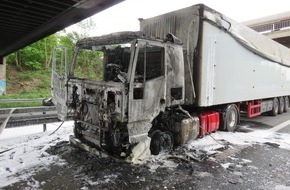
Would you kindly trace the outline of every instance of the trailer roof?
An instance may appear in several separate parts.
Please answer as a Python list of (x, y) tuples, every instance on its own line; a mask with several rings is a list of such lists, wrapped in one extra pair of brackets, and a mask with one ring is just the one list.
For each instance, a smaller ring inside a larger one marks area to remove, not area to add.
[[(189, 7), (171, 12), (158, 16), (146, 19), (142, 19), (140, 23), (140, 27), (143, 32), (148, 35), (163, 37), (166, 33), (171, 32), (175, 35), (182, 40), (185, 46), (191, 40), (189, 34), (192, 29), (192, 23), (195, 22), (197, 17), (202, 18), (204, 21), (209, 22), (219, 28), (221, 28), (230, 34), (231, 36), (245, 47), (255, 53), (267, 59), (281, 64), (290, 67), (290, 49), (271, 39), (257, 32), (243, 24), (235, 21), (213, 9), (203, 4), (197, 4)], [(193, 33), (198, 35), (197, 32), (199, 31), (192, 31)]]

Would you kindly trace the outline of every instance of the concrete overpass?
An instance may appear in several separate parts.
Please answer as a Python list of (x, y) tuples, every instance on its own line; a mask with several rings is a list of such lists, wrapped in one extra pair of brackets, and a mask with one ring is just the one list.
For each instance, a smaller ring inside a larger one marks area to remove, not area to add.
[(256, 19), (244, 22), (244, 24), (261, 33), (284, 45), (289, 48), (290, 48), (290, 11), (261, 18)]
[(125, 0), (47, 0), (43, 1), (37, 0), (23, 0), (19, 1), (1, 0), (0, 3), (0, 95), (4, 93), (6, 84), (5, 77), (5, 63), (4, 56), (8, 55), (21, 48), (63, 29), (68, 26), (78, 22), (112, 6)]

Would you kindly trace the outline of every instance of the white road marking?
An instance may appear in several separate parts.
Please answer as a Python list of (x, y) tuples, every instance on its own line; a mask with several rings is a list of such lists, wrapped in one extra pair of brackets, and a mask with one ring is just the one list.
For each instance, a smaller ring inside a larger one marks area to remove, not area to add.
[(272, 131), (274, 132), (278, 131), (282, 129), (288, 125), (290, 125), (290, 120), (289, 120), (287, 121), (286, 121), (282, 123), (281, 123), (278, 125), (270, 129), (267, 130)]

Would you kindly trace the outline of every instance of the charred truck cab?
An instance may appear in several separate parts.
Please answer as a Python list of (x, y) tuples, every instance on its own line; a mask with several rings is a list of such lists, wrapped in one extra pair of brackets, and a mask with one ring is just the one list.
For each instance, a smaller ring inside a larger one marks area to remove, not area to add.
[[(91, 151), (105, 151), (115, 155), (127, 157), (131, 152), (133, 147), (139, 143), (151, 144), (150, 147), (152, 154), (158, 154), (162, 149), (169, 150), (173, 147), (174, 142), (185, 143), (189, 138), (180, 137), (180, 129), (176, 132), (175, 122), (181, 122), (186, 112), (178, 106), (184, 102), (184, 82), (183, 51), (181, 41), (169, 33), (165, 40), (161, 40), (143, 35), (141, 32), (121, 32), (94, 38), (89, 38), (79, 41), (76, 45), (70, 70), (68, 76), (67, 86), (68, 98), (67, 102), (68, 106), (72, 111), (75, 123), (74, 130), (74, 135), (69, 139), (72, 143), (85, 149)], [(98, 81), (97, 80), (75, 77), (76, 61), (80, 51), (84, 49), (87, 51), (101, 51), (103, 67), (102, 80)], [(174, 122), (170, 119), (166, 120), (169, 114), (173, 113), (172, 109), (178, 109), (178, 112), (174, 112), (176, 116)]]

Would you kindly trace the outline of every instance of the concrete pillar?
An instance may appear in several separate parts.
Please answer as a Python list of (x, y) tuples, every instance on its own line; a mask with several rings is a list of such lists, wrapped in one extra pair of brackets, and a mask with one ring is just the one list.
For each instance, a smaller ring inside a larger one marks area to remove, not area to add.
[(0, 57), (0, 96), (6, 93), (6, 61), (4, 57)]

